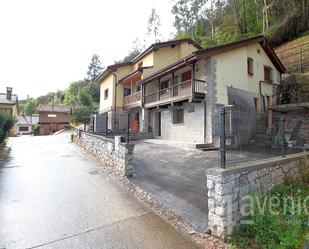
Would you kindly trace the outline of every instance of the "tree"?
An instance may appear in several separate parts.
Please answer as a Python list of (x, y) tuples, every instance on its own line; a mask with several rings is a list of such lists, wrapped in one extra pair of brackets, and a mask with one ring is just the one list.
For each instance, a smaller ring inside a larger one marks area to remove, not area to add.
[(28, 98), (25, 104), (24, 103), (23, 112), (27, 115), (32, 116), (33, 112), (34, 114), (37, 106), (37, 101), (33, 98)]
[(200, 18), (203, 13), (205, 5), (207, 1), (208, 0), (178, 0), (174, 6), (173, 5), (171, 13), (175, 15), (174, 26), (179, 34), (180, 33), (186, 32), (191, 33), (193, 28), (195, 24)]
[(131, 61), (137, 56), (145, 49), (145, 45), (141, 43), (141, 41), (137, 38), (133, 41), (132, 46), (132, 48), (128, 54), (128, 55), (123, 58), (122, 60), (118, 61), (118, 63), (125, 62), (129, 62)]
[(92, 109), (91, 108), (87, 106), (80, 105), (78, 106), (73, 106), (72, 113), (72, 122), (75, 123), (75, 124), (84, 122), (84, 120), (90, 117), (92, 113)]
[(160, 18), (155, 9), (156, 8), (152, 8), (152, 10), (148, 20), (148, 26), (147, 30), (148, 30), (147, 34), (152, 38), (154, 39), (154, 42), (158, 42), (160, 41), (159, 37), (160, 37), (159, 29), (161, 25), (161, 23)]
[(93, 82), (94, 82), (97, 77), (99, 76), (103, 69), (102, 64), (100, 60), (98, 55), (96, 54), (94, 54), (91, 59), (90, 65), (88, 67), (87, 76), (87, 80)]

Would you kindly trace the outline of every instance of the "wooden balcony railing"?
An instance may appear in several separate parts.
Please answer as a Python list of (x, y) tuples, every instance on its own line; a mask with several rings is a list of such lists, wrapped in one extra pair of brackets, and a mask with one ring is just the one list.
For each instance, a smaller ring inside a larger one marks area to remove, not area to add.
[(144, 97), (144, 102), (147, 106), (147, 104), (165, 102), (171, 101), (187, 97), (193, 97), (195, 93), (200, 94), (204, 94), (206, 91), (206, 82), (201, 80), (187, 80), (189, 81), (182, 82), (180, 83), (158, 91), (148, 94), (147, 93)]
[(140, 92), (136, 92), (130, 95), (124, 97), (123, 100), (123, 105), (127, 105), (137, 102), (141, 100), (141, 92), (139, 91)]

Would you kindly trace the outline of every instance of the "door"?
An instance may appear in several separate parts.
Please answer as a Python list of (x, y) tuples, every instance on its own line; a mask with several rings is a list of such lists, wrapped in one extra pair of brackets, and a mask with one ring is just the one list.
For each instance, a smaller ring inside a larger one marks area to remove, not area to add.
[(177, 96), (178, 94), (178, 77), (176, 76), (175, 75), (172, 82), (173, 88), (173, 96)]

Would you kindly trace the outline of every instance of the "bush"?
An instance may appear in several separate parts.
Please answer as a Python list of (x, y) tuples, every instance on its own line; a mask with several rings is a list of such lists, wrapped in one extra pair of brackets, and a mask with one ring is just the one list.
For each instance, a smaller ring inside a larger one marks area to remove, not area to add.
[[(254, 211), (251, 217), (251, 224), (243, 225), (241, 228), (234, 230), (233, 234), (228, 239), (231, 244), (239, 248), (256, 248), (273, 249), (298, 248), (303, 240), (308, 230), (308, 222), (309, 218), (308, 209), (308, 203), (309, 190), (307, 181), (302, 182), (298, 179), (297, 181), (289, 181), (282, 185), (276, 187), (272, 190), (261, 196), (256, 196), (252, 204), (252, 210)], [(272, 198), (277, 198), (278, 202), (274, 205), (271, 204)], [(303, 179), (307, 179), (309, 175), (305, 172)], [(265, 208), (261, 211), (262, 204)], [(267, 208), (271, 206), (273, 208)]]
[(11, 129), (14, 125), (15, 121), (13, 117), (9, 114), (6, 112), (0, 110), (0, 142), (1, 144), (8, 135)]

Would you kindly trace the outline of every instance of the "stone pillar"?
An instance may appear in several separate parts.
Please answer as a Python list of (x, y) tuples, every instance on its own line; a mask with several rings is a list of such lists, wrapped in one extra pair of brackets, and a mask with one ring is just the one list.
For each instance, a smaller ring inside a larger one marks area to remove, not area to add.
[(216, 97), (216, 61), (212, 58), (208, 59), (207, 58), (206, 65), (206, 79), (205, 79), (207, 83), (207, 92), (205, 96), (206, 106), (206, 142), (209, 143), (213, 143), (213, 130), (214, 122), (213, 118), (216, 110), (215, 111)]
[(114, 159), (115, 161), (115, 165), (120, 174), (122, 174), (126, 176), (132, 176), (133, 172), (133, 165), (132, 163), (134, 151), (134, 144), (128, 144), (123, 142), (124, 137), (122, 136), (115, 136), (115, 155)]
[(141, 114), (140, 121), (141, 119), (140, 126), (140, 132), (146, 132), (148, 131), (147, 126), (148, 128), (148, 121), (147, 123), (148, 117), (148, 110), (146, 108), (142, 108), (141, 110)]

